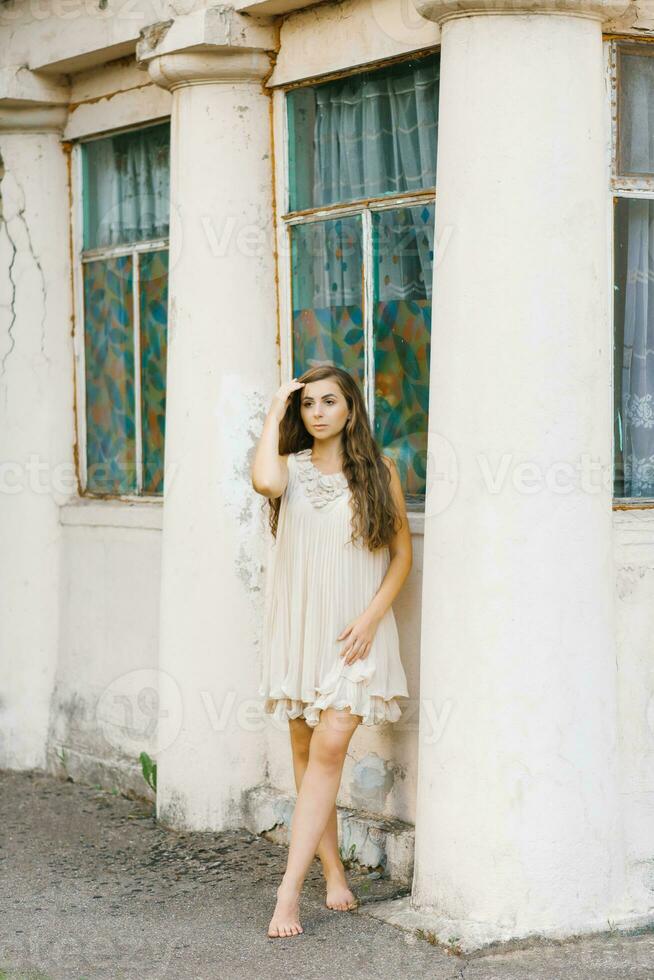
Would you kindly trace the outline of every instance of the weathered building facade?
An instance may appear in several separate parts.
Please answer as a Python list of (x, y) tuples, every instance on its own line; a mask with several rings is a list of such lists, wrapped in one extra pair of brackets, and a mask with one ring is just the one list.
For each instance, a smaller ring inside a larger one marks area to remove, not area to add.
[(536, 933), (562, 935), (648, 921), (654, 908), (654, 335), (651, 242), (654, 210), (654, 24), (646, 5), (622, 0), (347, 0), (306, 5), (300, 0), (265, 0), (224, 5), (55, 0), (0, 5), (0, 286), (1, 644), (0, 764), (14, 769), (41, 766), (104, 784), (141, 789), (140, 751), (157, 756), (157, 813), (172, 826), (215, 830), (247, 822), (261, 830), (288, 821), (293, 794), (288, 735), (260, 712), (258, 638), (264, 606), (268, 547), (265, 506), (250, 486), (249, 463), (272, 395), (280, 382), (325, 359), (343, 365), (360, 379), (379, 442), (398, 461), (409, 508), (415, 564), (395, 607), (411, 694), (400, 724), (357, 732), (343, 777), (342, 831), (366, 859), (412, 877), (412, 898), (398, 909), (471, 946)]

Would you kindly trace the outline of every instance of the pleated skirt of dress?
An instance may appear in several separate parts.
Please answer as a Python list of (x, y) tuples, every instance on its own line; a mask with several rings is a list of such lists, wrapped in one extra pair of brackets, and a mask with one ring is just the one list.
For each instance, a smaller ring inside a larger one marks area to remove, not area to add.
[(289, 481), (281, 500), (277, 537), (270, 550), (262, 642), (262, 666), (259, 693), (264, 699), (264, 710), (280, 721), (302, 716), (314, 728), (323, 708), (347, 708), (361, 717), (364, 725), (398, 721), (402, 713), (396, 698), (408, 696), (406, 677), (400, 658), (399, 636), (392, 608), (381, 618), (367, 657), (346, 666), (339, 652), (347, 643), (336, 639), (349, 623), (365, 611), (380, 586), (390, 562), (388, 546), (371, 552), (362, 542), (350, 542), (351, 529), (350, 491), (344, 474), (322, 475), (310, 460), (310, 450), (288, 456)]

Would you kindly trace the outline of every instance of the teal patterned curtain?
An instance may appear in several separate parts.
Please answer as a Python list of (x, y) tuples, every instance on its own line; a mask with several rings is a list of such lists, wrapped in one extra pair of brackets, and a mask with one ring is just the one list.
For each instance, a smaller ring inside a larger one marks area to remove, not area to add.
[(127, 493), (134, 489), (136, 482), (133, 314), (133, 262), (130, 254), (86, 263), (83, 268), (85, 320), (86, 421), (87, 487), (94, 491), (104, 493)]
[(331, 362), (343, 368), (359, 381), (362, 391), (364, 387), (364, 354), (361, 216), (355, 215), (299, 225), (292, 229), (292, 277), (293, 299), (294, 373), (299, 374), (308, 367), (320, 363)]
[(375, 378), (375, 437), (384, 450), (394, 458), (400, 470), (405, 490), (408, 495), (422, 496), (426, 488), (426, 463), (429, 398), (429, 379), (434, 243), (434, 204), (424, 204), (408, 208), (389, 209), (373, 215), (374, 294), (373, 323)]

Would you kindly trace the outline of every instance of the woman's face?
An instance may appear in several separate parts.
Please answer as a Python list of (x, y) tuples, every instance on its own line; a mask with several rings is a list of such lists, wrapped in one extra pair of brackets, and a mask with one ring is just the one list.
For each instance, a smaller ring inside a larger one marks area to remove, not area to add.
[(327, 378), (307, 383), (301, 390), (301, 417), (308, 432), (317, 440), (323, 440), (336, 435), (344, 428), (349, 410), (344, 394), (335, 378)]

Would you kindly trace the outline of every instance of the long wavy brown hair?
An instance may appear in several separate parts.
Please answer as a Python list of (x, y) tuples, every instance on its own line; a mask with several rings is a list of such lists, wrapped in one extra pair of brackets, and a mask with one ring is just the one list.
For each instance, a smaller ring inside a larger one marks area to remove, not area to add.
[[(341, 433), (343, 457), (342, 467), (352, 495), (352, 539), (360, 538), (371, 551), (389, 544), (402, 521), (390, 489), (390, 474), (373, 436), (364, 400), (358, 385), (348, 372), (333, 364), (323, 364), (306, 370), (297, 380), (306, 384), (325, 379), (334, 379), (339, 386), (347, 402), (350, 418)], [(301, 416), (301, 400), (305, 388), (292, 391), (279, 431), (279, 455), (287, 455), (313, 446), (314, 439), (307, 430)], [(281, 503), (279, 498), (268, 498), (270, 528), (275, 539)]]

